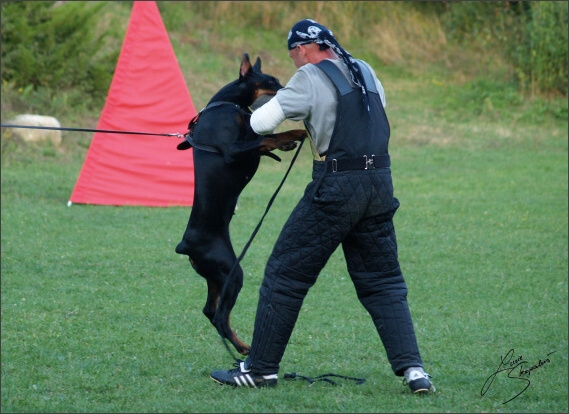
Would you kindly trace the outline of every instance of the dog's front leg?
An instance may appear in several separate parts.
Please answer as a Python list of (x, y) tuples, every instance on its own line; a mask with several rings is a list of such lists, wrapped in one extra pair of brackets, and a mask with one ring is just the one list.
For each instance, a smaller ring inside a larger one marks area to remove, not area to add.
[(307, 132), (304, 130), (290, 130), (284, 132), (273, 134), (265, 135), (262, 139), (260, 145), (260, 151), (273, 151), (274, 149), (278, 149), (282, 151), (289, 151), (295, 149), (297, 146), (297, 142), (307, 137)]

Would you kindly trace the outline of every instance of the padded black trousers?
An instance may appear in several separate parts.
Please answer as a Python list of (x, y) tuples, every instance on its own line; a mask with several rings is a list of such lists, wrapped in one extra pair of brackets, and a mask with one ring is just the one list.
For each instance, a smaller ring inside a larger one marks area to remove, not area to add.
[(285, 224), (269, 258), (261, 288), (254, 328), (251, 352), (246, 362), (248, 368), (259, 374), (271, 374), (279, 371), (280, 364), (305, 297), (333, 252), (341, 243), (350, 276), (354, 284), (359, 299), (370, 315), (376, 327), (394, 372), (400, 377), (409, 366), (423, 367), (406, 298), (407, 288), (398, 261), (396, 237), (392, 219), (400, 203), (393, 196), (393, 188), (390, 168), (325, 173), (325, 163), (314, 161), (313, 181), (307, 187), (303, 196)]

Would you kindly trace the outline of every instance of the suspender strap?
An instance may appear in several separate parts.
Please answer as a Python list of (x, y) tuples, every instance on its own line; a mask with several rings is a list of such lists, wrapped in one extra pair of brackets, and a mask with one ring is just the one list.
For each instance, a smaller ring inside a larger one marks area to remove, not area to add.
[[(337, 88), (341, 96), (345, 95), (352, 91), (352, 87), (341, 70), (332, 61), (325, 59), (320, 62), (316, 65), (320, 68), (328, 75)], [(379, 93), (372, 75), (368, 67), (364, 63), (359, 60), (356, 60), (357, 66), (362, 73), (368, 92)]]
[(372, 70), (362, 61), (356, 62), (365, 82), (373, 87), (367, 87), (369, 95), (369, 101), (374, 116), (368, 117), (362, 105), (360, 88), (353, 86), (340, 67), (330, 60), (322, 60), (316, 66), (324, 72), (334, 85), (336, 90), (338, 103), (336, 119), (344, 119), (348, 122), (336, 122), (326, 156), (327, 170), (333, 172), (390, 167), (390, 162), (387, 149), (389, 134), (389, 125), (385, 115)]
[(372, 74), (369, 69), (362, 61), (358, 60), (357, 61), (357, 65), (360, 70), (362, 73), (368, 92), (370, 92), (378, 94), (378, 92), (375, 81), (374, 80)]
[(316, 65), (326, 73), (338, 89), (338, 93), (342, 96), (350, 93), (353, 89), (352, 87), (342, 72), (334, 63), (329, 60), (324, 59)]

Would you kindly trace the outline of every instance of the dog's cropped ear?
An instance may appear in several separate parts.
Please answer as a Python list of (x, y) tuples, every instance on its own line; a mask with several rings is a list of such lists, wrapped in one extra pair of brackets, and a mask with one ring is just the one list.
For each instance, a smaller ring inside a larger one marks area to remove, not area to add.
[(261, 62), (260, 57), (257, 57), (257, 59), (253, 67), (253, 69), (255, 72), (262, 73), (261, 70)]
[(250, 62), (249, 55), (246, 53), (244, 53), (240, 68), (240, 78), (244, 77), (247, 74), (253, 70), (252, 66)]

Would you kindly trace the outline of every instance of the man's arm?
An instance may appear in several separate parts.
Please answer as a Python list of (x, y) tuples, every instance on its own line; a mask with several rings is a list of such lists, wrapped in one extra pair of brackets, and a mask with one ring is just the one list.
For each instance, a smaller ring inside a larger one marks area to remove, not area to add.
[(262, 135), (271, 134), (278, 125), (286, 119), (285, 115), (277, 99), (274, 96), (270, 101), (253, 112), (250, 122), (252, 128), (257, 134)]
[(311, 110), (315, 98), (314, 86), (305, 72), (306, 67), (311, 65), (307, 65), (298, 70), (289, 81), (285, 87), (277, 92), (276, 96), (264, 105), (254, 111), (251, 120), (251, 126), (256, 133), (263, 135), (272, 133), (275, 128), (286, 119), (297, 121), (306, 119)]

